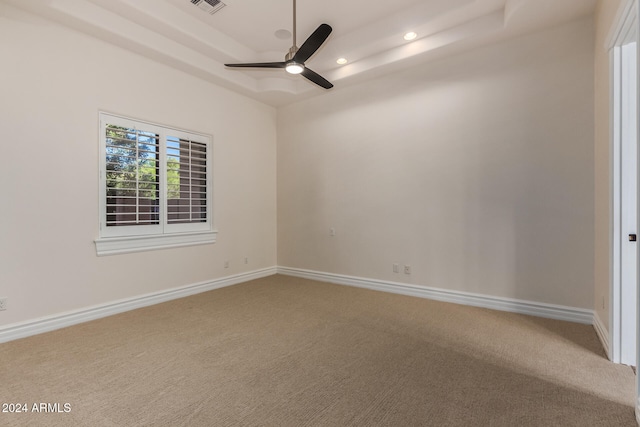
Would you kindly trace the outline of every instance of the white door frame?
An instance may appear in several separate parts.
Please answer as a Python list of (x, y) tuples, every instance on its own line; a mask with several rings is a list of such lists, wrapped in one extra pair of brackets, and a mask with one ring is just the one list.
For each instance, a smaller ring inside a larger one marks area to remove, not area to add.
[[(632, 6), (635, 10), (634, 18), (635, 22), (636, 48), (636, 108), (640, 110), (640, 6), (638, 0), (632, 0)], [(640, 333), (640, 278), (639, 282), (635, 284), (638, 291), (638, 295), (636, 299), (636, 356), (636, 367), (640, 366)], [(635, 413), (638, 424), (640, 424), (640, 376), (636, 374), (636, 402)], [(638, 149), (637, 164), (640, 165), (640, 118), (636, 110), (636, 142), (639, 147)], [(640, 207), (638, 209), (638, 224), (640, 224)], [(638, 188), (640, 188), (640, 174), (638, 174)], [(640, 272), (640, 258), (637, 263)], [(640, 206), (640, 196), (638, 202)], [(636, 276), (640, 277), (640, 273)], [(639, 254), (640, 257), (640, 249)]]
[[(620, 104), (616, 105), (616, 101), (620, 101), (621, 87), (616, 84), (621, 78), (614, 78), (615, 64), (620, 53), (619, 47), (624, 40), (625, 32), (629, 31), (630, 25), (635, 27), (636, 55), (637, 65), (636, 74), (636, 83), (640, 83), (640, 11), (639, 0), (623, 0), (607, 42), (606, 48), (611, 52), (612, 76), (611, 95), (611, 110), (612, 114), (611, 127), (613, 169), (612, 226), (611, 234), (612, 251), (610, 315), (609, 332), (611, 337), (609, 355), (613, 362), (620, 358), (621, 344), (621, 320), (622, 292), (620, 276), (620, 245), (621, 241), (620, 206), (620, 177), (615, 175), (620, 172), (620, 149), (621, 129), (621, 111)], [(635, 300), (636, 312), (635, 324), (636, 328), (636, 366), (640, 366), (640, 291), (640, 274), (636, 274), (636, 296)], [(637, 422), (640, 426), (640, 375), (636, 375), (636, 396), (635, 413)], [(636, 145), (640, 140), (640, 119), (636, 110)], [(640, 108), (640, 87), (636, 87), (636, 108)], [(637, 272), (640, 271), (640, 249), (636, 260)], [(638, 223), (640, 226), (640, 196), (638, 202)], [(640, 148), (637, 153), (636, 164), (640, 166)], [(640, 173), (637, 178), (637, 191), (640, 187)]]
[[(637, 114), (629, 115), (630, 107), (636, 108), (638, 97), (636, 89), (636, 99), (629, 101), (628, 85), (630, 69), (623, 66), (630, 54), (635, 54), (637, 60), (638, 35), (637, 26), (638, 0), (628, 0), (622, 3), (607, 43), (610, 54), (611, 74), (611, 92), (612, 188), (612, 232), (611, 239), (612, 255), (609, 335), (610, 339), (609, 356), (613, 362), (637, 366), (638, 323), (637, 319), (638, 305), (637, 301), (638, 293), (638, 243), (630, 243), (626, 234), (637, 233), (638, 218), (628, 215), (630, 202), (637, 206), (638, 195), (637, 170), (638, 166), (637, 139), (636, 129), (629, 127), (630, 117), (636, 117), (635, 125), (638, 125)], [(629, 52), (629, 44), (635, 41), (637, 50)], [(630, 142), (628, 138), (635, 133), (635, 142)], [(635, 266), (635, 271), (629, 271), (630, 262)], [(629, 154), (633, 156), (630, 162)], [(628, 208), (623, 209), (626, 203)]]

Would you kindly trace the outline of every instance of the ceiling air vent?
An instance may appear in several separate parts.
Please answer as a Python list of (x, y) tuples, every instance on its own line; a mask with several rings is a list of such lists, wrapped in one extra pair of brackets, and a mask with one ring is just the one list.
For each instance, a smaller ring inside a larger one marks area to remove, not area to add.
[(191, 0), (191, 3), (197, 6), (204, 11), (210, 14), (214, 14), (225, 6), (227, 6), (219, 0)]

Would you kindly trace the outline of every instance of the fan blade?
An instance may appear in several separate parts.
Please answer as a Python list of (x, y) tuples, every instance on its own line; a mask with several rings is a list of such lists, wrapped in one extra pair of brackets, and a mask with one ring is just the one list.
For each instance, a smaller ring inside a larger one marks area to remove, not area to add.
[(312, 82), (326, 89), (329, 89), (333, 87), (333, 84), (315, 72), (310, 69), (305, 67), (301, 74), (303, 76)]
[(293, 58), (294, 62), (303, 63), (315, 53), (329, 36), (332, 31), (332, 27), (327, 24), (321, 24), (307, 39), (298, 50)]
[(285, 68), (287, 63), (283, 62), (271, 62), (269, 63), (251, 63), (229, 64), (224, 64), (225, 66), (230, 67), (256, 68)]

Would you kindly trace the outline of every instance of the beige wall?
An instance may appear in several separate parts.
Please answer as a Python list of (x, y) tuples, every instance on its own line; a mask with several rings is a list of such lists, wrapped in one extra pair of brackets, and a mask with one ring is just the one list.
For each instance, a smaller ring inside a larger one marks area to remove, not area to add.
[[(556, 304), (589, 309), (593, 307), (594, 206), (593, 109), (593, 24), (589, 18), (414, 68), (279, 109), (278, 114), (278, 263), (282, 266)], [(392, 273), (392, 263), (412, 265), (412, 275)], [(337, 235), (330, 237), (329, 229), (334, 227)]]
[(609, 328), (610, 286), (610, 266), (611, 180), (610, 123), (610, 75), (609, 54), (605, 44), (614, 22), (615, 16), (623, 0), (599, 0), (595, 15), (595, 101), (594, 132), (595, 142), (594, 146), (595, 160), (594, 170), (595, 176), (595, 246), (594, 273), (595, 285), (594, 292), (596, 313), (605, 327)]
[[(591, 309), (601, 287), (602, 264), (608, 261), (608, 240), (601, 237), (607, 188), (599, 177), (608, 165), (600, 157), (598, 138), (594, 177), (593, 126), (593, 27), (590, 20), (580, 21), (411, 69), (276, 110), (272, 108), (0, 3), (0, 127), (3, 132), (4, 167), (0, 168), (0, 181), (5, 183), (0, 226), (0, 297), (9, 297), (9, 310), (0, 313), (0, 326), (278, 265)], [(98, 233), (98, 109), (214, 135), (214, 220), (219, 233), (217, 244), (98, 258), (93, 243)], [(412, 276), (392, 273), (392, 263), (412, 265)], [(594, 268), (594, 203), (596, 207), (596, 263)], [(596, 109), (601, 95), (596, 84)]]
[[(276, 265), (276, 113), (275, 109), (120, 49), (14, 9), (0, 1), (0, 122), (3, 165), (0, 169), (0, 180), (3, 184), (0, 214), (0, 296), (9, 298), (7, 311), (0, 312), (0, 326), (209, 280)], [(164, 124), (210, 134), (214, 137), (214, 221), (219, 232), (217, 244), (97, 258), (93, 241), (98, 235), (98, 109)], [(225, 270), (223, 260), (230, 260), (231, 266)], [(247, 266), (242, 262), (245, 256), (251, 260)]]

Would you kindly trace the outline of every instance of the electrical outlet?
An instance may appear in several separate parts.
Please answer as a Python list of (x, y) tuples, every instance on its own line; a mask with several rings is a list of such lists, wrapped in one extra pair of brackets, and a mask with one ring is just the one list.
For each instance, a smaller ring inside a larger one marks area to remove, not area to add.
[(7, 308), (7, 298), (0, 298), (0, 311), (8, 309)]
[(399, 273), (399, 265), (397, 264), (393, 264), (393, 272), (395, 273)]
[(225, 261), (224, 264), (224, 268), (229, 268), (229, 261)]
[(333, 237), (336, 235), (336, 231), (335, 228), (330, 228), (330, 236)]
[(249, 263), (249, 259), (250, 258), (246, 257), (244, 259), (244, 264), (248, 264)]
[(407, 265), (405, 265), (404, 268), (404, 274), (410, 275), (411, 273), (411, 266)]

